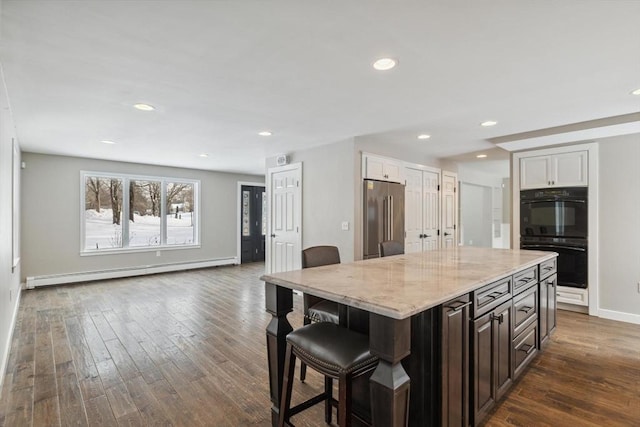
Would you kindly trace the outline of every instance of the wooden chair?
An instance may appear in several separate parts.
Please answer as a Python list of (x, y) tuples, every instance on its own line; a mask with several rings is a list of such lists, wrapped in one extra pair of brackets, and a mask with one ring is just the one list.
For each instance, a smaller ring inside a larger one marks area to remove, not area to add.
[(404, 245), (396, 241), (384, 241), (379, 244), (380, 256), (383, 257), (404, 254)]
[[(311, 295), (303, 294), (304, 326), (314, 322), (329, 322), (339, 324), (339, 304), (335, 302), (330, 301)], [(338, 248), (334, 246), (315, 246), (302, 250), (302, 268), (309, 268), (327, 265), (338, 264), (341, 262)], [(304, 383), (306, 376), (306, 364), (301, 362), (300, 380)]]

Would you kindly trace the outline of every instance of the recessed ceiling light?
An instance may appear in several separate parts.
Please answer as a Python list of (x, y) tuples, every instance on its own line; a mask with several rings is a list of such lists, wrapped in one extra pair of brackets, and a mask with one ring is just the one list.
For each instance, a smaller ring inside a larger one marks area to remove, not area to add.
[(198, 155), (200, 156), (198, 157), (207, 158), (209, 155), (207, 153), (203, 153)]
[(640, 87), (639, 89), (634, 90), (630, 93), (633, 95), (640, 95)]
[(486, 122), (482, 122), (480, 125), (484, 127), (488, 127), (496, 125), (498, 123), (495, 121), (484, 121)]
[(262, 131), (258, 133), (258, 135), (263, 136), (271, 136), (272, 134), (272, 132), (268, 131)]
[(423, 140), (429, 139), (431, 136), (427, 134), (421, 134), (416, 138)]
[(399, 62), (395, 59), (391, 58), (380, 58), (373, 63), (373, 68), (377, 70), (384, 71), (389, 70), (395, 67), (398, 63)]
[(480, 158), (485, 158), (488, 156), (485, 154), (479, 154), (475, 157)]
[(109, 140), (101, 140), (100, 142), (104, 143), (105, 144), (116, 144), (116, 142)]
[(139, 110), (144, 111), (154, 111), (155, 109), (155, 107), (151, 105), (143, 103), (136, 103), (138, 104), (134, 104), (133, 107)]

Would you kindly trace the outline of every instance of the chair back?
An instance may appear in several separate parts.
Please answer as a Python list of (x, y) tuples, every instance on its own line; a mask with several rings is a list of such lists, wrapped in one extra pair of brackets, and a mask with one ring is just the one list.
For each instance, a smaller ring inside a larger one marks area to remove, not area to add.
[(404, 254), (404, 245), (396, 241), (388, 240), (390, 241), (384, 241), (379, 244), (380, 254), (381, 257)]
[(338, 248), (334, 246), (315, 246), (302, 250), (302, 268), (308, 268), (321, 266), (334, 264), (338, 264), (341, 262)]

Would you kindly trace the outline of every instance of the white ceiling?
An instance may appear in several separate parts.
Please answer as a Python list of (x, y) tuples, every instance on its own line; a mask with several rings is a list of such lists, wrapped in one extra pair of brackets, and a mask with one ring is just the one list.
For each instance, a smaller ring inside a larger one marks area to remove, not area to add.
[[(640, 86), (640, 1), (548, 1), (486, 0), (464, 1), (384, 1), (362, 0), (336, 1), (197, 1), (175, 0), (149, 1), (110, 1), (2, 0), (1, 58), (20, 145), (27, 151), (206, 169), (263, 174), (265, 157), (360, 136), (409, 147), (420, 146), (429, 157), (448, 157), (495, 147), (487, 139), (640, 111), (640, 97), (629, 94)], [(373, 70), (370, 63), (383, 55), (400, 59), (398, 68), (385, 73)], [(141, 101), (156, 106), (155, 112), (141, 112), (131, 107)], [(478, 123), (490, 119), (500, 122), (493, 128), (482, 128)], [(416, 134), (424, 132), (433, 135), (428, 141), (417, 141)], [(273, 131), (272, 137), (258, 137), (257, 132), (266, 129)], [(99, 143), (105, 139), (117, 141), (114, 146)]]

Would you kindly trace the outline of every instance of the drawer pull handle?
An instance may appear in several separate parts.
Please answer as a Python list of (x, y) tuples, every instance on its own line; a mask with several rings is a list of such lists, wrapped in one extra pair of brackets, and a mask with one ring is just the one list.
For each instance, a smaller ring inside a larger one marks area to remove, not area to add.
[(526, 314), (527, 314), (534, 308), (529, 306), (525, 306), (517, 310)]
[(529, 355), (535, 348), (533, 345), (525, 344), (520, 348), (517, 350), (523, 352), (527, 355)]
[(520, 279), (516, 282), (520, 283), (523, 283), (533, 280), (533, 278), (525, 277), (525, 278)]
[(472, 303), (471, 301), (467, 302), (461, 301), (455, 301), (460, 304), (455, 306), (451, 305), (445, 306), (445, 307), (450, 309), (454, 311), (455, 312), (461, 311), (464, 308), (471, 305)]
[(553, 270), (553, 266), (548, 266), (543, 268), (545, 269), (543, 270), (548, 271)]
[(498, 297), (503, 295), (504, 293), (496, 291), (497, 292), (493, 292), (490, 294), (488, 296), (494, 299)]
[(493, 321), (497, 320), (499, 324), (502, 324), (504, 320), (504, 316), (502, 313), (498, 316), (497, 316), (492, 313), (490, 319)]
[(549, 280), (545, 283), (547, 283), (547, 285), (554, 285), (555, 281), (554, 283), (554, 280)]

